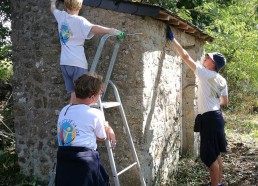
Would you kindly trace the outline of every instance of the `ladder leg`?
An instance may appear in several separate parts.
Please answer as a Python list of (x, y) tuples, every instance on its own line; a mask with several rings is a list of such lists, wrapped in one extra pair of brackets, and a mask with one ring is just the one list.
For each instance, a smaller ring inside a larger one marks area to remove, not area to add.
[(111, 36), (113, 35), (111, 35), (107, 34), (103, 36), (100, 41), (95, 55), (94, 58), (94, 59), (91, 66), (90, 73), (91, 73), (95, 72), (96, 68), (97, 65), (101, 55), (101, 53), (103, 49), (103, 47), (107, 39)]
[(113, 68), (118, 52), (120, 46), (120, 42), (116, 42), (115, 47), (114, 45), (114, 50), (111, 58), (108, 70), (106, 74), (106, 75), (104, 83), (107, 85), (109, 82)]
[[(111, 150), (111, 146), (110, 141), (107, 141), (105, 142), (108, 154), (110, 164), (111, 168), (114, 181), (115, 185), (116, 186), (120, 186), (119, 180), (118, 177), (115, 163), (112, 148)], [(100, 109), (104, 114), (103, 104), (102, 106), (102, 102), (100, 99), (98, 102), (99, 107), (100, 105)]]
[[(110, 142), (108, 140), (106, 143), (110, 164), (111, 167), (114, 180), (115, 186), (120, 186), (118, 176), (135, 165), (137, 165), (137, 167), (141, 183), (142, 186), (146, 186), (146, 184), (144, 178), (142, 174), (140, 165), (135, 148), (133, 142), (128, 124), (125, 115), (121, 101), (117, 89), (110, 79), (113, 68), (118, 52), (120, 46), (120, 42), (118, 40), (115, 45), (114, 49), (108, 69), (106, 75), (104, 84), (108, 85), (110, 83), (113, 89), (115, 96), (117, 102), (119, 102), (119, 108), (120, 114), (122, 118), (123, 124), (126, 130), (127, 135), (129, 144), (134, 158), (134, 163), (122, 171), (118, 174), (116, 168), (116, 167)], [(91, 67), (90, 72), (91, 73), (95, 72), (101, 53), (103, 49), (104, 43), (106, 42), (107, 38), (111, 36), (107, 34), (102, 37), (95, 56)], [(105, 86), (103, 94), (100, 101), (98, 103), (102, 112), (104, 113), (102, 102), (102, 101), (105, 95), (106, 90)]]
[[(137, 164), (137, 167), (141, 183), (142, 186), (146, 186), (145, 180), (142, 174), (140, 164), (134, 145), (131, 135), (127, 120), (125, 116), (125, 113), (122, 104), (121, 104), (120, 104), (119, 108), (120, 114), (121, 114), (123, 123), (126, 130), (129, 144), (131, 149), (133, 153), (134, 160)], [(114, 92), (117, 102), (119, 102), (121, 103), (120, 96), (119, 97), (118, 91), (116, 87), (112, 81), (109, 81), (109, 82), (112, 87), (114, 91)]]
[(119, 180), (118, 177), (115, 163), (113, 153), (111, 147), (110, 141), (106, 141), (106, 145), (108, 153), (110, 164), (111, 168), (114, 181), (115, 186), (120, 186)]

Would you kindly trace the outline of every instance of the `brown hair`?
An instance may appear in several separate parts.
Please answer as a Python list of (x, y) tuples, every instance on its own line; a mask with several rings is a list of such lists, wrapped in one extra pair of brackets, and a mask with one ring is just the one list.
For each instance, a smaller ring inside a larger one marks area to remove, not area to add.
[(94, 95), (97, 95), (101, 90), (103, 85), (102, 78), (103, 80), (102, 76), (95, 74), (82, 74), (77, 80), (76, 79), (74, 84), (75, 86), (75, 93), (77, 98), (84, 99), (90, 97)]
[(81, 9), (83, 0), (64, 0), (64, 4), (67, 9), (72, 10), (80, 10)]

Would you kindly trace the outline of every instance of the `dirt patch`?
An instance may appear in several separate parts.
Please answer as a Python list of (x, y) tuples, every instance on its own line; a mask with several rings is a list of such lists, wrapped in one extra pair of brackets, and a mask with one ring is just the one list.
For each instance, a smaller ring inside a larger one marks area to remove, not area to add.
[(246, 186), (251, 186), (258, 185), (258, 149), (253, 147), (248, 144), (240, 142), (235, 142), (231, 140), (230, 141), (228, 147), (228, 153), (224, 155), (223, 154), (224, 168), (224, 183), (231, 186)]

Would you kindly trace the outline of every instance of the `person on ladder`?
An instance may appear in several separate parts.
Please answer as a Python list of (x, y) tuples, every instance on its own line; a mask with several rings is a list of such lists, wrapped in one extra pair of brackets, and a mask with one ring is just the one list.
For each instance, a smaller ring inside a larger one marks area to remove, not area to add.
[(197, 104), (198, 108), (198, 113), (201, 114), (201, 120), (200, 135), (201, 139), (200, 148), (200, 156), (205, 165), (209, 168), (210, 178), (211, 183), (207, 184), (210, 186), (222, 186), (222, 163), (221, 152), (226, 152), (226, 146), (227, 144), (225, 136), (225, 132), (224, 128), (225, 122), (221, 110), (221, 105), (227, 106), (228, 102), (228, 88), (226, 80), (218, 72), (224, 67), (226, 63), (226, 59), (222, 54), (217, 52), (211, 53), (207, 53), (204, 60), (203, 64), (201, 65), (196, 62), (190, 57), (188, 53), (179, 43), (174, 37), (174, 35), (170, 27), (168, 25), (167, 29), (167, 33), (168, 37), (176, 50), (178, 54), (182, 59), (195, 74), (198, 78)]
[(116, 144), (115, 134), (112, 128), (105, 121), (104, 114), (100, 109), (89, 107), (99, 100), (102, 93), (102, 89), (103, 85), (101, 76), (94, 74), (95, 75), (87, 74), (82, 74), (75, 82), (75, 101), (71, 104), (66, 105), (61, 111), (57, 123), (57, 134), (58, 144), (56, 172), (55, 186), (69, 186), (73, 185), (78, 186), (109, 186), (109, 177), (107, 172), (100, 160), (100, 156), (97, 150), (97, 140), (110, 140), (111, 148), (114, 149)]
[(86, 57), (84, 51), (84, 45), (85, 39), (90, 39), (96, 34), (109, 34), (117, 36), (118, 39), (125, 39), (125, 33), (119, 30), (98, 25), (90, 23), (87, 19), (83, 17), (78, 15), (80, 10), (82, 6), (83, 0), (64, 0), (64, 5), (67, 11), (61, 11), (56, 8), (56, 0), (51, 0), (51, 11), (58, 23), (58, 29), (61, 46), (60, 64), (62, 73), (66, 88), (67, 93), (71, 94), (70, 101), (71, 104), (75, 99), (74, 86), (74, 82), (80, 75), (88, 73), (88, 65)]

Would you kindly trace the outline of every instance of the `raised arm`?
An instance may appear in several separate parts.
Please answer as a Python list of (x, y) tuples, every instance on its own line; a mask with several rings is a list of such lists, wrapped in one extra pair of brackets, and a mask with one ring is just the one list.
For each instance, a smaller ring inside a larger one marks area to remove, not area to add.
[(171, 41), (178, 54), (182, 59), (189, 67), (192, 71), (195, 71), (196, 69), (196, 62), (190, 57), (188, 53), (179, 43), (174, 37), (173, 33), (169, 26), (167, 28), (167, 33), (168, 37)]
[(53, 14), (53, 12), (56, 8), (56, 0), (50, 0), (51, 2), (51, 11)]

